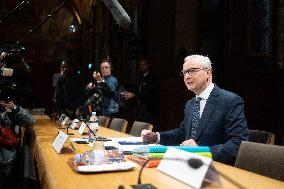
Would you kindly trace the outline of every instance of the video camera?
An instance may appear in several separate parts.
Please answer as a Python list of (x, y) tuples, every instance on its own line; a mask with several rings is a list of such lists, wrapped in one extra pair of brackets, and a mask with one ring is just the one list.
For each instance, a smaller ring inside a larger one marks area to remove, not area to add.
[(23, 55), (27, 52), (26, 51), (25, 47), (17, 45), (4, 45), (0, 47), (0, 53), (4, 52), (5, 53), (6, 53), (4, 57), (2, 58), (1, 63), (4, 64), (9, 67), (12, 63), (18, 63), (22, 55)]
[(8, 76), (12, 76), (13, 74), (13, 70), (10, 66), (15, 63), (16, 64), (18, 63), (21, 57), (25, 52), (25, 48), (22, 46), (21, 46), (4, 45), (0, 47), (0, 56), (4, 51), (5, 55), (1, 57), (0, 64), (0, 100), (8, 101), (10, 100), (14, 100), (15, 96), (15, 90), (17, 86), (14, 82), (7, 77)]

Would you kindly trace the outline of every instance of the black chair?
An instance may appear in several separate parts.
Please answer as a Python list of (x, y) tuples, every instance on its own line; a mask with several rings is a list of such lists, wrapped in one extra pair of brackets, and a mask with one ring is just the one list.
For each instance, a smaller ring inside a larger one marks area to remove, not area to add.
[(108, 127), (109, 127), (110, 118), (106, 116), (98, 116), (98, 122), (99, 126)]
[(115, 130), (122, 132), (124, 132), (125, 134), (127, 127), (128, 123), (129, 122), (123, 119), (117, 118), (113, 118), (110, 124), (109, 128)]
[(148, 130), (152, 131), (153, 127), (153, 125), (148, 123), (135, 121), (132, 126), (132, 127), (130, 131), (130, 135), (137, 136), (141, 136), (141, 131), (145, 129)]
[(269, 144), (256, 143), (252, 142), (244, 141), (241, 144), (236, 160), (235, 165), (235, 167), (239, 168), (259, 174), (276, 179), (283, 181), (284, 181), (284, 146), (273, 145)]
[(275, 135), (271, 133), (266, 131), (254, 130), (249, 130), (249, 141), (252, 142), (268, 144), (274, 144), (275, 136)]

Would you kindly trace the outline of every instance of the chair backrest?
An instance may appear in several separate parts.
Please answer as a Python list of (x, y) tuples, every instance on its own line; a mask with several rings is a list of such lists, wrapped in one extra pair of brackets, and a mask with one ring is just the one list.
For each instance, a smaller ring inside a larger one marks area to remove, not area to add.
[(110, 124), (109, 128), (115, 130), (122, 132), (124, 132), (125, 134), (127, 126), (128, 123), (129, 122), (123, 119), (117, 118), (113, 118)]
[(99, 126), (108, 127), (109, 127), (110, 118), (105, 116), (98, 116), (98, 122)]
[(249, 130), (249, 141), (252, 142), (268, 144), (274, 144), (275, 135), (271, 133), (266, 131), (254, 130)]
[(131, 130), (130, 131), (130, 135), (139, 136), (141, 136), (141, 132), (143, 129), (150, 130), (152, 131), (153, 127), (153, 125), (148, 123), (135, 121), (132, 126)]
[(276, 179), (284, 181), (284, 146), (282, 146), (266, 144), (243, 141), (241, 144), (238, 154), (236, 159), (235, 166), (236, 167), (243, 169), (260, 174), (266, 176)]

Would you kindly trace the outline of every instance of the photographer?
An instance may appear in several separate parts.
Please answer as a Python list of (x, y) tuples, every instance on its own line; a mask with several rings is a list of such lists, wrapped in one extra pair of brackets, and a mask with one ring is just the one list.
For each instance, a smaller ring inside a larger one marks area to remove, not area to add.
[(112, 74), (112, 65), (110, 61), (106, 60), (102, 60), (100, 64), (100, 71), (101, 73), (94, 71), (93, 74), (94, 81), (89, 83), (86, 87), (87, 93), (87, 100), (84, 105), (89, 105), (93, 106), (93, 110), (91, 111), (96, 111), (98, 116), (99, 115), (108, 116), (112, 117), (117, 116), (118, 112), (119, 112), (118, 105), (118, 91), (119, 87), (117, 78), (115, 78)]
[(35, 122), (34, 117), (27, 111), (21, 107), (16, 105), (12, 99), (5, 93), (7, 86), (0, 85), (0, 188), (13, 188), (15, 183), (15, 176), (17, 179), (16, 168), (17, 146), (18, 148), (20, 144), (20, 127), (27, 127), (32, 126)]
[(31, 71), (29, 66), (25, 61), (24, 57), (25, 51), (26, 51), (24, 47), (20, 46), (12, 46), (6, 45), (4, 46), (0, 46), (0, 77), (1, 81), (5, 78), (15, 83), (17, 88), (16, 89), (14, 94), (13, 94), (16, 100), (17, 100), (17, 104), (25, 108), (30, 108), (34, 105), (35, 86), (31, 76)]

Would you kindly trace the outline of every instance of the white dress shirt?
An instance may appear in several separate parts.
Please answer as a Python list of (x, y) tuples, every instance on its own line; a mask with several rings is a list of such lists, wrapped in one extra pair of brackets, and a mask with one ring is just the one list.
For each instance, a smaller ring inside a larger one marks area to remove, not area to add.
[(210, 95), (210, 94), (214, 87), (214, 84), (212, 83), (198, 96), (195, 97), (199, 97), (201, 98), (200, 105), (200, 118), (201, 118), (203, 111), (205, 107), (207, 101)]

